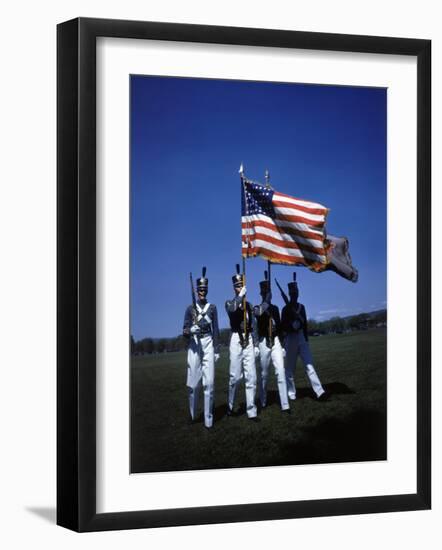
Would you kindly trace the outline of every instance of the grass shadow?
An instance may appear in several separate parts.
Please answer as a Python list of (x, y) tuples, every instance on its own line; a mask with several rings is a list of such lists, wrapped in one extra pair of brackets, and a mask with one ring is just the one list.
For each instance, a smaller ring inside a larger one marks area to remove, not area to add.
[[(331, 397), (334, 395), (349, 395), (357, 393), (345, 384), (340, 382), (333, 382), (322, 385), (327, 394)], [(311, 387), (304, 386), (306, 387), (298, 387), (296, 390), (296, 397), (301, 400), (307, 398), (316, 400), (316, 396)], [(276, 405), (280, 406), (279, 394), (277, 390), (270, 390), (267, 394), (267, 404), (268, 406), (276, 404)]]
[(303, 464), (349, 462), (377, 460), (387, 460), (387, 446), (386, 415), (380, 411), (372, 410), (360, 410), (343, 419), (329, 418), (314, 426), (303, 430), (298, 441), (281, 448), (281, 463), (290, 464)]

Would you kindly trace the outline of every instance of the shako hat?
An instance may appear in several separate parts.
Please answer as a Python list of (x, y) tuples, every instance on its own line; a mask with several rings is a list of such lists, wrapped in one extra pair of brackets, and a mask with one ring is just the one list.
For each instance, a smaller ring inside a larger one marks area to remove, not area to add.
[(206, 267), (203, 267), (202, 270), (202, 277), (197, 279), (196, 284), (197, 291), (199, 289), (208, 289), (208, 280), (206, 277)]
[(243, 285), (243, 276), (240, 272), (240, 265), (238, 264), (236, 264), (236, 273), (232, 278), (233, 286), (236, 287), (242, 287)]
[(268, 292), (269, 288), (268, 272), (266, 269), (264, 272), (264, 280), (259, 283), (261, 292)]
[(296, 281), (296, 272), (294, 272), (293, 275), (293, 282), (288, 283), (288, 288), (289, 292), (292, 290), (296, 290), (298, 289), (298, 285)]

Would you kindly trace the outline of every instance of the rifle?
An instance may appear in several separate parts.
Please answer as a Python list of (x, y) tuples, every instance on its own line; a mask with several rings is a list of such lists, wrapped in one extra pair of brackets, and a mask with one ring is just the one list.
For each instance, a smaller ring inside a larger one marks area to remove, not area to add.
[[(277, 285), (283, 299), (287, 307), (288, 306), (290, 305), (290, 301), (288, 297), (284, 292), (277, 280), (275, 277), (275, 281)], [(303, 327), (304, 323), (303, 319), (300, 316), (294, 309), (292, 306), (291, 308), (290, 308), (294, 315), (296, 320), (297, 320), (301, 323), (301, 327)]]
[(288, 297), (285, 293), (282, 288), (278, 282), (276, 278), (275, 277), (275, 281), (278, 288), (285, 303), (287, 306), (290, 302), (290, 301)]
[(191, 272), (190, 275), (190, 284), (191, 288), (192, 306), (192, 316), (193, 318), (191, 323), (196, 324), (197, 315), (196, 300), (195, 290), (193, 282), (193, 277)]

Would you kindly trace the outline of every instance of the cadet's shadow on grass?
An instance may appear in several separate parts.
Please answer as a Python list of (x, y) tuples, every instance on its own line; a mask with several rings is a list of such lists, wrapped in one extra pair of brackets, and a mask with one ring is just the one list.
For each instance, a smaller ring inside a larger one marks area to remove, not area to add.
[(350, 388), (345, 384), (340, 382), (332, 382), (323, 385), (324, 390), (331, 396), (336, 395), (355, 394), (356, 392)]
[[(219, 405), (214, 408), (214, 422), (216, 422), (228, 416), (227, 414), (228, 410), (227, 404), (222, 404), (224, 405)], [(240, 416), (246, 414), (246, 406), (243, 402), (237, 405), (236, 404), (234, 411), (235, 411), (234, 416)]]
[(227, 416), (227, 411), (228, 409), (227, 404), (222, 404), (224, 405), (219, 405), (214, 408), (214, 422), (220, 421), (223, 417)]
[(298, 440), (281, 448), (281, 464), (307, 464), (333, 462), (380, 460), (386, 460), (386, 415), (376, 410), (359, 410), (343, 420), (333, 419), (327, 419), (312, 427), (303, 429)]
[[(346, 385), (346, 384), (339, 382), (331, 382), (333, 383), (324, 384), (323, 387), (329, 398), (333, 398), (333, 395), (339, 395), (354, 394), (357, 393)], [(311, 387), (300, 387), (296, 389), (296, 398), (300, 400), (305, 398), (316, 399), (316, 397)], [(275, 390), (268, 391), (267, 402), (268, 405), (279, 404), (279, 393)]]
[[(356, 392), (348, 387), (346, 384), (339, 382), (333, 382), (323, 385), (324, 389), (330, 398), (334, 395), (356, 394)], [(317, 399), (311, 387), (301, 387), (296, 390), (297, 399), (306, 399), (304, 398)], [(214, 410), (214, 421), (216, 422), (227, 416), (228, 407), (226, 403), (215, 407)], [(267, 406), (276, 405), (274, 404), (280, 405), (279, 394), (277, 390), (270, 390), (267, 394)], [(235, 407), (235, 416), (240, 416), (246, 414), (246, 404), (242, 402)], [(259, 408), (260, 404), (259, 399), (257, 395), (256, 402)]]

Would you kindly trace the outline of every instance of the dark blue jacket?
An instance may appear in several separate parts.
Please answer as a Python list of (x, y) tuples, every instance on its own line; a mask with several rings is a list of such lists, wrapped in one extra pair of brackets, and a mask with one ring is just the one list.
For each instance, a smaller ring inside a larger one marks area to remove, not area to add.
[[(204, 316), (200, 321), (196, 322), (198, 313), (192, 305), (188, 306), (185, 312), (183, 327), (183, 335), (188, 338), (190, 337), (190, 327), (195, 324), (199, 326), (201, 330), (200, 336), (207, 335), (209, 332), (212, 336), (215, 353), (218, 353), (219, 343), (219, 330), (217, 310), (216, 306), (214, 304), (210, 304), (206, 313), (211, 320), (211, 324)], [(198, 305), (202, 308), (206, 305), (198, 301)]]
[(269, 337), (269, 321), (271, 316), (272, 322), (272, 338), (278, 337), (282, 337), (280, 314), (277, 306), (264, 300), (260, 305), (254, 307), (253, 311), (257, 321), (257, 328), (259, 339)]
[[(298, 332), (302, 329), (306, 342), (308, 339), (308, 331), (306, 311), (304, 305), (299, 303), (295, 304), (290, 303), (285, 305), (282, 311), (282, 318), (281, 322), (283, 334), (288, 334)], [(293, 327), (293, 321), (298, 320), (300, 324), (300, 328), (296, 331)]]
[[(240, 334), (244, 334), (244, 321), (243, 298), (236, 296), (231, 300), (227, 300), (225, 304), (225, 308), (228, 314), (232, 333), (235, 332)], [(248, 302), (246, 302), (247, 333), (252, 335), (253, 343), (255, 347), (258, 343), (258, 339), (256, 320), (253, 314), (252, 305)]]

